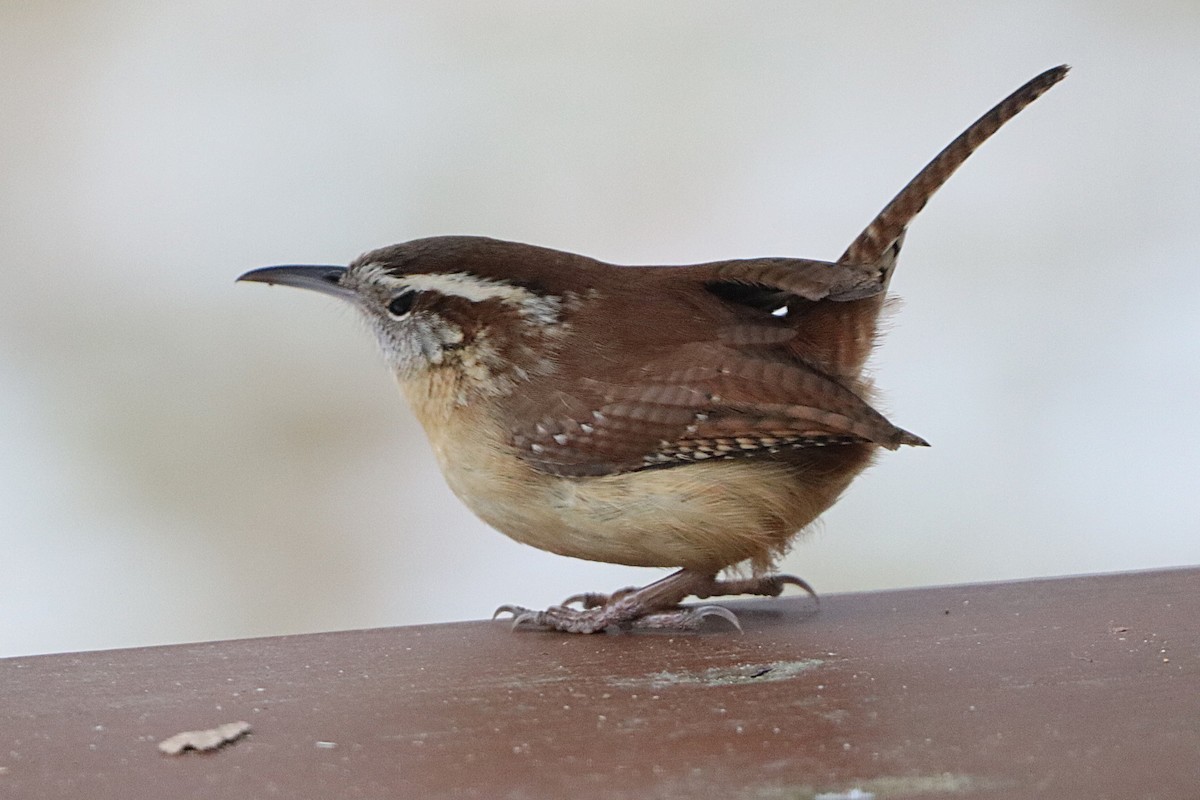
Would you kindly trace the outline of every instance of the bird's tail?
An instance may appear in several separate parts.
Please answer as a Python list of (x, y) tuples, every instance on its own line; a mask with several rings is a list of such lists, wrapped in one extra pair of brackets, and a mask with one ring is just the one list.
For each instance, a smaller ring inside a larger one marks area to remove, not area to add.
[(948, 145), (934, 158), (889, 202), (849, 246), (839, 259), (839, 263), (880, 264), (884, 266), (884, 288), (888, 283), (908, 225), (923, 208), (929, 199), (980, 145), (1023, 109), (1067, 75), (1068, 65), (1060, 65), (1044, 72), (1027, 82), (983, 115)]

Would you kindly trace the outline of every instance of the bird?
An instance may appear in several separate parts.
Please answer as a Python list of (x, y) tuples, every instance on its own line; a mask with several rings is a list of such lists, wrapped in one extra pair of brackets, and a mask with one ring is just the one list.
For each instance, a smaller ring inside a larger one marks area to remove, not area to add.
[(932, 196), (981, 143), (1068, 73), (1066, 64), (1039, 74), (996, 105), (952, 141), (887, 204), (835, 262), (771, 256), (676, 266), (619, 266), (569, 252), (478, 236), (432, 236), (371, 250), (344, 266), (286, 265), (249, 270), (237, 280), (307, 288), (347, 301), (362, 312), (428, 440), (449, 488), (484, 522), (519, 542), (566, 557), (675, 570), (655, 582), (606, 594), (585, 592), (542, 610), (509, 604), (497, 609), (518, 626), (574, 633), (648, 629), (697, 630), (715, 616), (738, 626), (736, 615), (722, 605), (685, 605), (684, 600), (744, 595), (777, 596), (789, 585), (813, 592), (799, 577), (773, 573), (773, 565), (881, 451), (928, 443), (891, 422), (872, 405), (875, 390), (863, 368), (879, 337), (879, 321), (908, 225)]

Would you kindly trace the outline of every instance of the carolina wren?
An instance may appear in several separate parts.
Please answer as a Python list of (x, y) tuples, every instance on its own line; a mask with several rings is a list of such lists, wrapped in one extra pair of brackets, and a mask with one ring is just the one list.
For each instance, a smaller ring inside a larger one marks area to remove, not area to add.
[[(659, 267), (619, 267), (579, 255), (523, 244), (466, 236), (424, 238), (368, 252), (347, 266), (275, 266), (248, 272), (238, 279), (313, 289), (354, 303), (369, 320), (403, 392), (423, 425), (449, 487), (485, 522), (518, 541), (568, 557), (679, 570), (645, 588), (577, 596), (542, 612), (504, 605), (517, 624), (587, 633), (609, 628), (697, 627), (707, 615), (737, 620), (720, 606), (680, 607), (683, 598), (744, 594), (777, 596), (786, 583), (809, 588), (797, 578), (770, 574), (770, 567), (800, 532), (833, 503), (879, 449), (927, 443), (894, 425), (870, 405), (872, 387), (862, 368), (877, 339), (879, 316), (907, 226), (929, 198), (980, 144), (1068, 72), (1064, 65), (1038, 75), (985, 114), (932, 160), (874, 219), (835, 263), (778, 257)], [(718, 580), (720, 571), (748, 561), (751, 577)]]

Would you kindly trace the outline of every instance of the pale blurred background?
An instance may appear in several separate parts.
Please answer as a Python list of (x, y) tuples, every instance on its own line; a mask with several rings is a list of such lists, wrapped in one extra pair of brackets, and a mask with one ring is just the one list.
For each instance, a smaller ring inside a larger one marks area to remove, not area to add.
[(891, 418), (935, 445), (885, 455), (784, 563), (824, 593), (1200, 563), (1200, 7), (1197, 3), (733, 3), (685, 2), (166, 3), (126, 2), (0, 4), (0, 253), (0, 655), (478, 618), (505, 601), (540, 607), (572, 593), (650, 581), (661, 572), (577, 562), (515, 544), (476, 521), (445, 489), (426, 444), (354, 313), (323, 297), (232, 282), (243, 270), (272, 263), (344, 263), (365, 249), (421, 236), (462, 232), (549, 245), (621, 263), (677, 263), (772, 254), (832, 259), (918, 169), (976, 116), (1040, 70), (1067, 61), (1075, 71), (986, 145), (938, 195), (912, 229), (893, 288), (906, 299), (874, 364)]

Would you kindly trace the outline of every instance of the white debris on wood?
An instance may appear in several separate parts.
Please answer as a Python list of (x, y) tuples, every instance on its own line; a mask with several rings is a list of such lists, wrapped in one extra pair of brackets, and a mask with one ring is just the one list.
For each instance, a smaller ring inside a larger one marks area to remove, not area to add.
[(216, 749), (241, 737), (251, 730), (251, 725), (243, 720), (219, 725), (214, 728), (204, 730), (184, 731), (159, 742), (158, 747), (164, 754), (177, 755), (189, 749), (200, 751)]

